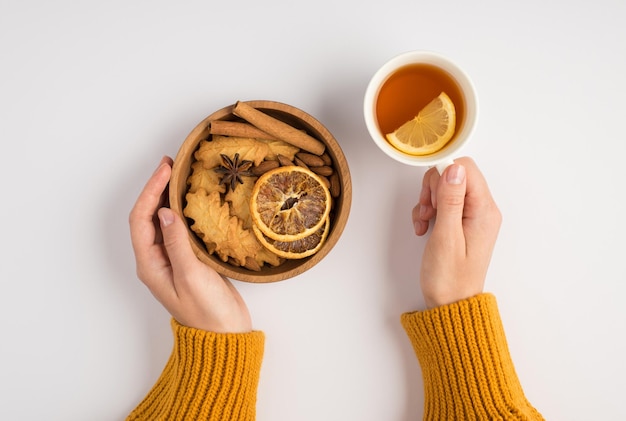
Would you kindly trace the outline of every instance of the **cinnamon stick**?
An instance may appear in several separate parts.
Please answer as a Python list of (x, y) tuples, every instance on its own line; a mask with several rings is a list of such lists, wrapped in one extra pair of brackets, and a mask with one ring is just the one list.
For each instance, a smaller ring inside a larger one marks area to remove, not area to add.
[(324, 154), (325, 147), (324, 143), (301, 131), (242, 102), (238, 100), (233, 109), (233, 114), (242, 118), (259, 129), (279, 139), (298, 147), (303, 150), (319, 155)]
[(209, 125), (209, 134), (239, 137), (272, 140), (276, 140), (275, 137), (263, 131), (251, 124), (243, 122), (228, 121), (222, 120), (212, 120)]

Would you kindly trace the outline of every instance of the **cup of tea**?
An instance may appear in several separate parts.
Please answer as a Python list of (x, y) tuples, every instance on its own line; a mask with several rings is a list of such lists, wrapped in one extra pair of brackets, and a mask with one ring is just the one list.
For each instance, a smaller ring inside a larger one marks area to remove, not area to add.
[[(462, 148), (468, 143), (475, 128), (478, 114), (478, 102), (474, 86), (467, 74), (457, 65), (449, 59), (437, 53), (426, 51), (410, 51), (391, 58), (374, 74), (367, 87), (364, 99), (364, 116), (366, 125), (370, 135), (379, 148), (390, 157), (402, 163), (415, 166), (437, 167), (440, 173), (458, 157)], [(387, 134), (392, 133), (405, 123), (415, 118), (422, 109), (434, 99), (438, 97), (443, 91), (454, 106), (455, 116), (454, 131), (449, 141), (440, 149), (430, 153), (417, 155), (404, 152), (393, 146), (387, 139)]]

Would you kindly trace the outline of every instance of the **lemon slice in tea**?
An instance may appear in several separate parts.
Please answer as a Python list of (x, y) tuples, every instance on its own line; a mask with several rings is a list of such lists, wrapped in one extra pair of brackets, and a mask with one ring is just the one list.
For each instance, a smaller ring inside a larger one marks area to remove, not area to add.
[(429, 103), (419, 112), (417, 116), (405, 123), (393, 132), (386, 135), (387, 140), (397, 149), (405, 153), (412, 155), (427, 155), (435, 152), (443, 148), (450, 140), (454, 136), (456, 121), (456, 114), (454, 104), (446, 93), (442, 92), (439, 96), (434, 99)]
[(296, 166), (283, 166), (267, 172), (257, 180), (253, 189), (250, 201), (250, 212), (254, 223), (263, 234), (273, 240), (280, 241), (294, 241), (302, 239), (318, 231), (325, 223), (331, 208), (331, 196), (328, 188), (317, 175), (307, 168)]

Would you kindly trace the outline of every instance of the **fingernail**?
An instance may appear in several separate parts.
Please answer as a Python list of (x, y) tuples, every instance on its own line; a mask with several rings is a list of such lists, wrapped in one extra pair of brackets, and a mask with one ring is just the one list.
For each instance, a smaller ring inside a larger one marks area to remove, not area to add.
[(154, 169), (153, 175), (157, 173), (160, 169), (162, 167), (166, 164), (162, 162), (161, 161), (155, 170)]
[(462, 184), (465, 180), (466, 173), (465, 168), (461, 165), (456, 164), (450, 166), (447, 171), (446, 180), (450, 184), (457, 185)]
[(414, 230), (415, 234), (418, 234), (420, 232), (421, 224), (419, 221), (415, 221), (414, 224)]
[(170, 225), (174, 222), (174, 214), (172, 210), (168, 208), (163, 208), (159, 210), (158, 214), (162, 227), (166, 227)]
[(154, 172), (155, 173), (159, 171), (163, 166), (168, 165), (168, 158), (165, 154), (161, 159), (159, 163), (159, 164)]

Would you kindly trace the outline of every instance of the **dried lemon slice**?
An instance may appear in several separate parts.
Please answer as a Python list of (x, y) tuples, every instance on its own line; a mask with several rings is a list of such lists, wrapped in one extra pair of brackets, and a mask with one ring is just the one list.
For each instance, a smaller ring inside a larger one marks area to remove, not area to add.
[(331, 218), (327, 217), (324, 224), (314, 233), (301, 239), (293, 241), (280, 241), (271, 239), (264, 235), (256, 225), (253, 226), (253, 231), (260, 243), (268, 250), (281, 257), (288, 259), (299, 259), (307, 257), (317, 252), (322, 246), (328, 234), (330, 225), (329, 219)]
[(320, 178), (309, 169), (298, 166), (283, 166), (267, 172), (260, 177), (255, 184), (250, 201), (250, 213), (255, 224), (263, 234), (273, 240), (282, 241), (296, 241), (315, 233), (323, 226), (329, 214), (331, 206), (331, 196), (328, 188)]
[(448, 143), (455, 133), (456, 115), (454, 104), (446, 93), (442, 92), (438, 97), (434, 99), (421, 110), (417, 116), (405, 123), (393, 132), (386, 135), (387, 140), (397, 149), (405, 153), (412, 155), (427, 155), (435, 152), (441, 149)]

